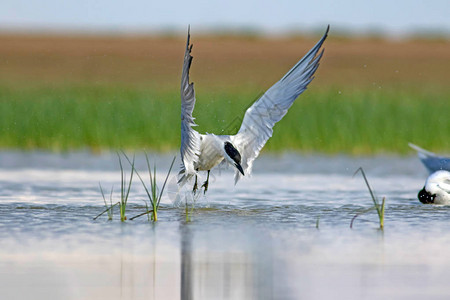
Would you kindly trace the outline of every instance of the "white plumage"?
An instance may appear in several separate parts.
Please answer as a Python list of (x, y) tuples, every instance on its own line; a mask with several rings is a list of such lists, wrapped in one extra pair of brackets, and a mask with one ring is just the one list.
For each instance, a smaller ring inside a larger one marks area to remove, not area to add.
[(421, 202), (425, 204), (439, 204), (450, 205), (450, 172), (445, 170), (440, 170), (431, 174), (426, 180), (424, 188), (419, 192), (418, 197)]
[[(195, 104), (194, 84), (189, 82), (189, 71), (192, 61), (189, 30), (182, 72), (181, 87), (181, 156), (183, 164), (180, 173), (179, 183), (183, 184), (199, 171), (209, 171), (224, 160), (236, 168), (235, 175), (235, 184), (244, 175), (251, 174), (253, 162), (273, 132), (273, 126), (282, 119), (296, 98), (306, 89), (319, 65), (324, 50), (319, 51), (329, 32), (329, 25), (326, 32), (316, 45), (285, 75), (262, 95), (245, 113), (240, 129), (236, 135), (226, 135), (200, 134), (192, 128), (196, 125), (192, 115)], [(204, 182), (205, 192), (208, 186), (208, 182)], [(194, 191), (197, 187), (197, 182), (194, 183)]]

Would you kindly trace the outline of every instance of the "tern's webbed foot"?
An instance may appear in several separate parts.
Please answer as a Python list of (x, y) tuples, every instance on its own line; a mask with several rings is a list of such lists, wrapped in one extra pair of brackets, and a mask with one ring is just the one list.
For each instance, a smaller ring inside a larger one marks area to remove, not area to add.
[(203, 183), (202, 187), (204, 187), (204, 194), (205, 196), (206, 192), (208, 189), (209, 182), (210, 170), (208, 170), (207, 177), (206, 181)]
[(207, 181), (209, 180), (205, 181), (201, 187), (204, 187), (204, 194), (206, 194), (206, 192), (208, 189), (209, 181)]

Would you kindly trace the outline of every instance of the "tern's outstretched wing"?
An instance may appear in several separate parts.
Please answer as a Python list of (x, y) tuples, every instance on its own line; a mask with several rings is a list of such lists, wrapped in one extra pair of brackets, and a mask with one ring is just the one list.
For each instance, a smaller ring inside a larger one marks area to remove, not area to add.
[(409, 146), (415, 150), (416, 150), (420, 159), (429, 172), (432, 173), (439, 170), (445, 170), (450, 171), (450, 157), (442, 157), (435, 154), (419, 147), (419, 146), (409, 143)]
[[(260, 151), (267, 141), (272, 135), (274, 125), (283, 118), (294, 101), (307, 87), (312, 80), (313, 76), (319, 65), (319, 62), (323, 54), (323, 50), (319, 53), (321, 47), (327, 36), (329, 29), (328, 25), (326, 32), (317, 44), (279, 81), (268, 90), (246, 111), (242, 124), (239, 131), (235, 136), (231, 137), (233, 143), (238, 149), (241, 154), (242, 159), (241, 164), (245, 174), (251, 173), (252, 166), (254, 159), (258, 156)], [(235, 173), (235, 182), (237, 182), (241, 176), (239, 172)]]
[(191, 127), (196, 126), (195, 119), (192, 115), (195, 104), (195, 99), (194, 84), (189, 82), (189, 72), (192, 60), (192, 56), (190, 54), (192, 49), (192, 45), (190, 45), (190, 34), (188, 29), (188, 33), (182, 73), (181, 84), (181, 157), (183, 164), (181, 173), (187, 176), (195, 174), (194, 163), (197, 162), (200, 151), (200, 134)]

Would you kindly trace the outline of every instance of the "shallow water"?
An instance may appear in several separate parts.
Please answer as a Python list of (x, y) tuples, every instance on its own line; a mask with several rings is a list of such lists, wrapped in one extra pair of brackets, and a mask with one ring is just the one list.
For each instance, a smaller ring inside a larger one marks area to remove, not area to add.
[[(256, 161), (253, 176), (243, 180), (234, 187), (232, 175), (228, 169), (212, 173), (208, 194), (191, 203), (190, 222), (186, 222), (184, 201), (177, 200), (175, 180), (172, 176), (155, 224), (149, 223), (145, 217), (121, 223), (116, 212), (111, 222), (104, 216), (93, 220), (105, 207), (98, 187), (100, 182), (107, 193), (114, 187), (113, 200), (119, 199), (120, 173), (116, 154), (95, 155), (85, 152), (61, 154), (10, 152), (0, 152), (0, 289), (4, 299), (331, 299), (339, 298), (354, 299), (401, 299), (448, 298), (450, 294), (447, 280), (450, 276), (450, 255), (446, 252), (450, 244), (450, 208), (443, 206), (428, 206), (420, 204), (416, 197), (428, 174), (416, 157), (395, 157), (355, 158), (343, 156), (302, 156), (291, 154), (279, 156), (265, 155)], [(378, 230), (376, 211), (359, 216), (350, 230), (349, 225), (354, 215), (371, 206), (372, 202), (362, 177), (353, 173), (361, 165), (379, 198), (386, 197), (385, 231)], [(145, 191), (136, 179), (131, 192), (127, 215), (131, 218), (144, 210)], [(171, 160), (171, 155), (151, 156), (158, 164), (158, 179), (162, 180)], [(137, 168), (145, 174), (145, 161), (142, 155), (137, 155)]]

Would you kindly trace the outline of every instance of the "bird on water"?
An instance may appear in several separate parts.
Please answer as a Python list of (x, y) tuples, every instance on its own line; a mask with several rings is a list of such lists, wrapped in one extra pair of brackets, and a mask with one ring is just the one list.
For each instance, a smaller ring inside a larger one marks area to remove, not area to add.
[(419, 192), (417, 196), (420, 202), (424, 204), (450, 204), (450, 157), (439, 156), (432, 152), (426, 150), (414, 144), (409, 143), (410, 147), (417, 151), (419, 157), (424, 166), (426, 167), (430, 174), (427, 179), (423, 188)]
[(418, 199), (424, 204), (433, 204), (450, 205), (450, 172), (445, 170), (440, 170), (433, 173), (428, 177), (422, 190), (418, 194)]

